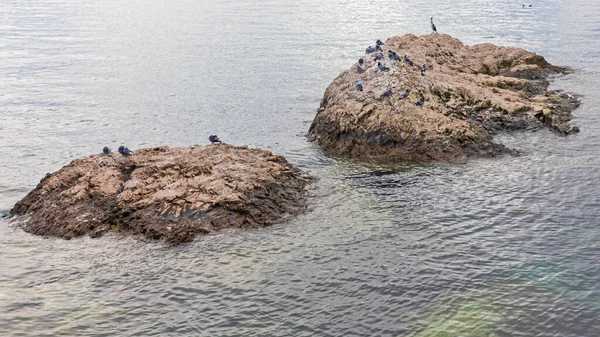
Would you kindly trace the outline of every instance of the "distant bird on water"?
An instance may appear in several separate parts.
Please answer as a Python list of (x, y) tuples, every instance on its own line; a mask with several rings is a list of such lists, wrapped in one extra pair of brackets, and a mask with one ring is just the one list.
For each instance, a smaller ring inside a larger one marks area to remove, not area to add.
[(380, 62), (378, 62), (378, 67), (380, 71), (389, 71), (389, 68), (385, 66)]
[(209, 137), (209, 141), (213, 144), (217, 143), (221, 143), (220, 139), (216, 136), (218, 135), (210, 135)]
[(416, 103), (417, 106), (423, 106), (425, 102), (423, 98), (421, 97)]
[(131, 151), (126, 147), (122, 145), (118, 148), (118, 151), (121, 155), (126, 156), (132, 156), (133, 154), (133, 152)]
[(358, 79), (355, 83), (355, 86), (357, 90), (362, 92), (363, 90), (363, 86), (359, 80)]
[(406, 99), (404, 98), (408, 97), (409, 93), (409, 89), (406, 89), (399, 97), (399, 99)]
[(380, 95), (380, 97), (384, 97), (391, 96), (392, 92), (392, 91), (393, 90), (389, 89), (385, 91)]
[(111, 153), (111, 149), (106, 146), (103, 149), (103, 154), (107, 155)]
[(423, 76), (425, 75), (426, 67), (426, 65), (422, 65), (421, 69), (420, 67), (421, 75)]
[(404, 62), (408, 63), (411, 67), (412, 66), (415, 64), (406, 56), (408, 55), (404, 55)]
[(431, 17), (430, 22), (431, 20), (431, 25), (432, 31), (436, 33), (437, 34), (438, 34), (435, 24), (433, 22), (433, 17)]

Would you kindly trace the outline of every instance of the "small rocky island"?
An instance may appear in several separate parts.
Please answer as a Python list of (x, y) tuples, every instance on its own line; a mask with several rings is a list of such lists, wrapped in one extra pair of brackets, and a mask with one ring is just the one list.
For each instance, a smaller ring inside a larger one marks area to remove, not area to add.
[(549, 64), (543, 57), (523, 49), (496, 46), (488, 43), (468, 46), (447, 34), (419, 36), (410, 34), (400, 37), (393, 37), (384, 42), (378, 41), (378, 47), (370, 46), (359, 62), (339, 75), (327, 88), (320, 107), (309, 131), (309, 137), (329, 154), (353, 157), (415, 162), (441, 161), (460, 162), (472, 156), (487, 157), (516, 152), (494, 141), (493, 136), (500, 131), (526, 130), (546, 127), (564, 135), (578, 131), (577, 127), (570, 127), (571, 113), (579, 104), (577, 98), (565, 93), (548, 91), (548, 78), (552, 75), (565, 73), (567, 69)]
[(35, 189), (15, 205), (11, 212), (25, 230), (34, 234), (70, 238), (88, 234), (93, 238), (110, 231), (153, 239), (164, 239), (170, 243), (180, 243), (192, 240), (196, 234), (204, 234), (227, 228), (261, 227), (271, 225), (305, 209), (306, 187), (313, 179), (287, 162), (284, 157), (259, 149), (221, 144), (219, 145), (170, 148), (165, 146), (138, 150), (131, 156), (123, 156), (116, 154), (100, 154), (73, 161), (53, 174), (47, 174)]

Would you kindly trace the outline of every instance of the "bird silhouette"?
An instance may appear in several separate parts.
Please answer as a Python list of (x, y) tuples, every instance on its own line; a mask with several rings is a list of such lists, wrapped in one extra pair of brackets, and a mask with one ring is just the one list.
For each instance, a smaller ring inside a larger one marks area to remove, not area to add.
[(132, 156), (133, 154), (133, 152), (131, 151), (126, 147), (122, 145), (118, 148), (118, 151), (121, 155), (126, 156)]
[(364, 59), (363, 58), (359, 58), (358, 62), (360, 66), (361, 65), (364, 63)]
[(216, 136), (218, 135), (210, 135), (209, 137), (209, 141), (213, 144), (217, 143), (221, 143), (220, 139)]
[(380, 52), (378, 52), (375, 56), (375, 60), (379, 60), (383, 59), (383, 54)]
[(103, 154), (107, 155), (111, 153), (111, 149), (106, 146), (103, 149)]
[(378, 69), (382, 71), (389, 71), (389, 68), (385, 66), (380, 62), (378, 62)]
[(376, 48), (372, 46), (368, 46), (366, 49), (366, 53), (371, 53), (376, 51), (377, 50)]
[(417, 106), (423, 106), (425, 102), (423, 98), (421, 97), (416, 103)]
[(376, 45), (379, 46), (385, 44), (380, 40), (379, 39), (376, 41)]
[(355, 86), (357, 90), (362, 92), (363, 90), (363, 86), (359, 80), (358, 79), (355, 83)]
[(404, 62), (408, 63), (411, 66), (415, 65), (414, 64), (407, 56), (406, 54), (404, 57)]
[(436, 33), (436, 34), (438, 33), (435, 25), (433, 22), (433, 17), (431, 17), (430, 22), (431, 20), (431, 25), (432, 31)]
[(399, 97), (399, 99), (406, 99), (404, 98), (408, 97), (409, 93), (409, 89), (406, 89)]
[(380, 97), (384, 97), (391, 96), (392, 92), (392, 91), (393, 90), (389, 89), (385, 91), (380, 95)]

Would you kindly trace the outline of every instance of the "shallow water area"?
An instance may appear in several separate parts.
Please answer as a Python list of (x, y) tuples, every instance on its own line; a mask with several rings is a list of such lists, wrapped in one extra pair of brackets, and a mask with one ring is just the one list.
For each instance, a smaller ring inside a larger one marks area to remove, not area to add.
[[(289, 161), (316, 176), (307, 213), (283, 224), (257, 230), (231, 230), (195, 239), (191, 244), (172, 247), (113, 236), (67, 240), (32, 236), (15, 227), (10, 220), (0, 219), (0, 336), (438, 336), (600, 336), (600, 231), (597, 225), (600, 214), (600, 121), (599, 6), (592, 0), (534, 2), (532, 8), (498, 1), (458, 3), (445, 0), (379, 4), (352, 0), (328, 3), (306, 0), (290, 3), (273, 1), (177, 2), (117, 1), (7, 1), (0, 9), (0, 108), (0, 212), (5, 213), (45, 175), (82, 156), (125, 143), (131, 149), (168, 144), (172, 146), (206, 144), (208, 135), (215, 134), (228, 143), (261, 147), (286, 156)], [(497, 136), (508, 146), (521, 150), (522, 156), (471, 160), (467, 164), (385, 165), (328, 158), (304, 138), (327, 84), (341, 72), (351, 66), (375, 40), (406, 33), (428, 34), (431, 15), (440, 33), (449, 33), (467, 44), (487, 42), (525, 48), (545, 56), (550, 63), (572, 67), (575, 71), (552, 82), (551, 88), (582, 94), (582, 106), (575, 111), (573, 123), (581, 128), (580, 134), (562, 138), (546, 130)]]

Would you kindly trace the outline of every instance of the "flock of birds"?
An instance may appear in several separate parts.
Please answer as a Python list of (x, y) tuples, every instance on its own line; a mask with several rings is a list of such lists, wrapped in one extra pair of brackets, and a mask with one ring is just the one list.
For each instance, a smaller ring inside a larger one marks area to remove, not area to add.
[[(381, 71), (389, 71), (390, 69), (381, 63), (379, 60), (383, 60), (384, 56), (381, 47), (384, 43), (380, 40), (377, 40), (375, 46), (369, 46), (366, 50), (367, 55), (376, 51), (375, 60), (379, 61), (378, 64), (378, 69)], [(388, 50), (388, 59), (396, 61), (403, 61), (411, 66), (415, 65), (406, 55), (402, 58), (395, 52), (391, 50)], [(122, 144), (118, 149), (118, 153), (126, 157), (133, 156), (134, 152), (130, 150)], [(217, 135), (210, 135), (209, 140), (212, 144), (221, 143), (221, 141)], [(356, 69), (360, 73), (365, 71), (362, 67), (364, 63), (364, 59), (360, 58)], [(355, 86), (358, 91), (363, 91), (364, 89), (362, 84), (358, 79), (355, 84)], [(406, 99), (409, 95), (409, 89), (406, 89), (399, 97), (399, 99)], [(392, 90), (388, 89), (381, 94), (380, 97), (387, 97), (392, 95)], [(416, 101), (415, 105), (419, 106), (423, 106), (425, 102), (423, 96)], [(111, 149), (106, 146), (103, 149), (103, 154), (108, 155), (112, 153)], [(430, 19), (432, 31), (437, 34), (437, 30), (435, 25), (433, 22), (433, 17)], [(425, 64), (420, 67), (421, 76), (424, 76), (427, 69)]]
[[(118, 153), (126, 157), (132, 156), (134, 155), (133, 151), (130, 150), (126, 147), (122, 145), (118, 148)], [(209, 142), (210, 140), (211, 144), (221, 143), (221, 141), (218, 137), (217, 135), (210, 135), (209, 138)], [(106, 155), (110, 155), (112, 152), (110, 148), (106, 146), (103, 149), (103, 154)]]
[[(368, 46), (365, 51), (369, 54), (377, 52), (374, 57), (374, 61), (378, 61), (377, 66), (380, 71), (390, 71), (389, 67), (382, 64), (380, 60), (384, 60), (383, 51), (381, 47), (384, 43), (380, 40), (376, 40), (375, 46)], [(392, 61), (403, 61), (410, 66), (414, 66), (414, 62), (406, 55), (401, 58), (397, 53), (391, 50), (388, 50), (388, 58)], [(359, 58), (356, 68), (357, 73), (362, 73), (366, 70), (363, 67), (365, 61), (363, 58)], [(363, 92), (364, 88), (360, 80), (355, 81), (356, 90)], [(388, 97), (392, 95), (392, 90), (387, 88), (379, 97)], [(409, 95), (410, 92), (407, 88), (399, 97), (399, 99), (406, 99)], [(421, 76), (424, 76), (427, 69), (426, 65), (424, 64), (419, 68)], [(424, 98), (421, 97), (416, 101), (415, 105), (419, 106), (423, 106), (425, 102)], [(430, 20), (432, 31), (438, 35), (437, 29), (433, 21), (433, 16)]]

